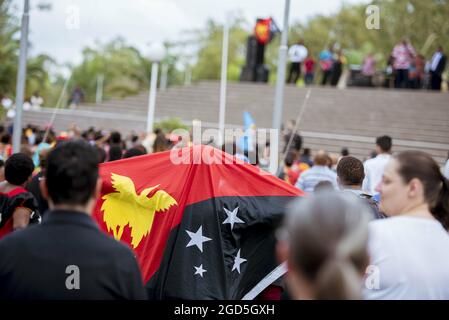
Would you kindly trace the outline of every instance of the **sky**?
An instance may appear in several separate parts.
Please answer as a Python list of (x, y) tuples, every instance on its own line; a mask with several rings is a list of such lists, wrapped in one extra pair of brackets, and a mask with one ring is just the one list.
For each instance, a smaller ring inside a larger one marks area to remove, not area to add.
[[(211, 18), (222, 23), (228, 13), (239, 12), (252, 24), (257, 17), (265, 17), (272, 16), (281, 28), (283, 23), (284, 0), (278, 0), (30, 0), (31, 4), (30, 19), (30, 40), (32, 44), (30, 55), (45, 53), (55, 58), (58, 63), (72, 62), (78, 64), (81, 60), (81, 52), (84, 47), (93, 45), (97, 42), (105, 43), (118, 36), (122, 37), (131, 45), (135, 46), (145, 55), (151, 42), (175, 41), (180, 39), (185, 31), (204, 27), (207, 20)], [(362, 0), (291, 0), (290, 23), (297, 21), (306, 22), (308, 18), (318, 14), (329, 14), (335, 12), (345, 3), (366, 3)], [(18, 16), (22, 10), (23, 0), (13, 0)], [(42, 3), (51, 3), (51, 10), (40, 10), (36, 7)]]

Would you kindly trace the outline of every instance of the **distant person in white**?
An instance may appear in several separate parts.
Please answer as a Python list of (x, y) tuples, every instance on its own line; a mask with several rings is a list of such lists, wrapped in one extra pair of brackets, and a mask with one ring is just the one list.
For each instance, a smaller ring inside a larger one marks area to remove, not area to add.
[(35, 92), (32, 96), (30, 100), (32, 107), (35, 110), (39, 110), (42, 106), (44, 102), (43, 98), (40, 96), (39, 92)]
[(291, 47), (288, 52), (290, 62), (291, 62), (289, 75), (287, 83), (295, 84), (301, 76), (301, 66), (303, 62), (308, 56), (308, 51), (304, 44), (302, 40), (296, 44)]
[(367, 274), (365, 283), (364, 296), (368, 299), (412, 300), (421, 299), (449, 299), (449, 185), (442, 175), (436, 162), (427, 153), (416, 151), (407, 151), (393, 157), (386, 166), (382, 182), (379, 187), (381, 198), (381, 209), (391, 218), (370, 222), (369, 251), (371, 258), (371, 268), (374, 272)]
[(388, 136), (383, 136), (376, 139), (376, 151), (377, 155), (375, 158), (367, 160), (364, 164), (365, 172), (365, 177), (362, 189), (366, 192), (372, 195), (376, 194), (376, 188), (381, 181), (384, 169), (391, 157), (392, 142), (392, 138)]
[(6, 96), (4, 96), (1, 100), (1, 102), (2, 106), (6, 109), (10, 109), (13, 105), (13, 101), (9, 98)]

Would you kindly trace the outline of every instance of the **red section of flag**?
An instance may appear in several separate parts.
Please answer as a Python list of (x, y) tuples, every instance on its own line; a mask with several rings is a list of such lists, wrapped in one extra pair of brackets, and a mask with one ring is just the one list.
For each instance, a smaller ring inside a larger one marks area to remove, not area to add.
[[(157, 186), (148, 196), (149, 198), (159, 190), (165, 191), (178, 203), (165, 211), (154, 214), (154, 220), (149, 234), (143, 237), (138, 246), (134, 248), (140, 265), (145, 282), (149, 280), (159, 267), (170, 231), (180, 223), (186, 206), (212, 198), (231, 196), (283, 196), (287, 197), (302, 196), (303, 192), (275, 177), (264, 173), (259, 169), (249, 164), (237, 163), (235, 158), (217, 149), (207, 146), (196, 146), (187, 148), (133, 158), (108, 163), (100, 165), (100, 174), (103, 181), (102, 191), (93, 215), (102, 230), (108, 232), (104, 217), (104, 213), (101, 209), (104, 202), (103, 196), (116, 192), (111, 179), (112, 174), (128, 177), (133, 181), (136, 193), (140, 194), (144, 189)], [(127, 224), (120, 239), (127, 244), (131, 244), (131, 229)]]

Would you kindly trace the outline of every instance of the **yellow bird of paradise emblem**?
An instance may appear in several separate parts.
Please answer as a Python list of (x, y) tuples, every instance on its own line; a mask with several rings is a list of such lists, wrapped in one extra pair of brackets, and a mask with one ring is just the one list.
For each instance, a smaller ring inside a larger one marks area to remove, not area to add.
[(135, 188), (133, 181), (128, 177), (112, 173), (111, 177), (112, 185), (116, 192), (107, 194), (102, 197), (104, 201), (101, 208), (104, 213), (103, 218), (109, 232), (112, 231), (114, 238), (120, 241), (125, 226), (128, 225), (131, 231), (131, 244), (134, 249), (139, 245), (144, 236), (148, 235), (151, 231), (155, 213), (168, 210), (172, 206), (177, 204), (176, 200), (166, 192), (162, 190), (157, 190), (151, 198), (146, 197), (154, 190), (159, 187), (159, 185), (145, 189), (138, 195)]

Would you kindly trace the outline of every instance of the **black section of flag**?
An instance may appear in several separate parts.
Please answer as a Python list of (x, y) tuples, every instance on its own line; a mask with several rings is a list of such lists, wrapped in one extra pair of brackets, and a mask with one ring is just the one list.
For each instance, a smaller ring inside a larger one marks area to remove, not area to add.
[(275, 256), (275, 231), (281, 222), (286, 205), (294, 197), (258, 197), (225, 197), (209, 199), (186, 207), (180, 225), (171, 231), (160, 267), (147, 284), (150, 298), (155, 299), (240, 299), (262, 279), (278, 265)]

